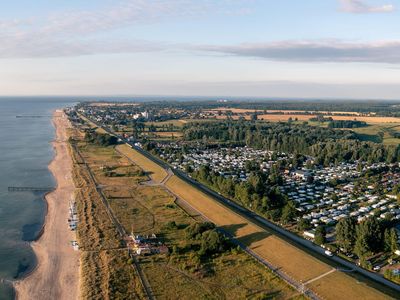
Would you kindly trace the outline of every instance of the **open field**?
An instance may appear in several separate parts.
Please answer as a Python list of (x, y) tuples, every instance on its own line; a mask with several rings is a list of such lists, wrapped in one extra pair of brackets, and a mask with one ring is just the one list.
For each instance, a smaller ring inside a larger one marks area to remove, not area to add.
[[(330, 267), (324, 264), (271, 234), (265, 230), (260, 228), (216, 202), (211, 198), (175, 176), (167, 181), (168, 188), (186, 201), (197, 210), (202, 212), (207, 218), (237, 238), (240, 242), (249, 247), (255, 252), (277, 267), (283, 268), (286, 273), (297, 280), (306, 281), (328, 271)], [(289, 262), (287, 257), (291, 257)]]
[(372, 124), (366, 127), (350, 129), (358, 134), (360, 139), (365, 141), (369, 141), (391, 145), (396, 145), (400, 143), (400, 139), (394, 138), (393, 134), (400, 134), (400, 123), (379, 123), (375, 124)]
[[(81, 299), (126, 299), (125, 295), (136, 295), (138, 299), (144, 299), (144, 295), (140, 281), (129, 262), (129, 257), (125, 249), (120, 249), (123, 244), (120, 237), (110, 219), (87, 169), (76, 152), (73, 147), (70, 147), (75, 161), (73, 178), (79, 191), (76, 195), (77, 211), (79, 222), (77, 230), (77, 239), (81, 250), (80, 271), (81, 276), (80, 287)], [(106, 154), (110, 151), (100, 149), (96, 146), (90, 147), (76, 136), (78, 140), (77, 147), (83, 154), (83, 156), (88, 158), (99, 155), (103, 159), (107, 160)], [(97, 166), (92, 159), (89, 163), (89, 167)]]
[(176, 138), (178, 137), (182, 137), (183, 134), (180, 132), (160, 132), (162, 131), (151, 133), (158, 137), (167, 137), (171, 138), (172, 137)]
[(115, 148), (119, 151), (125, 155), (139, 166), (146, 172), (148, 172), (148, 174), (153, 181), (161, 183), (165, 177), (166, 179), (167, 173), (163, 168), (162, 168), (155, 163), (151, 161), (138, 152), (127, 145), (123, 144), (124, 145), (119, 145)]
[[(199, 262), (196, 255), (196, 244), (189, 246), (186, 235), (185, 228), (197, 221), (174, 203), (175, 198), (162, 185), (139, 185), (133, 184), (124, 186), (114, 185), (113, 178), (105, 177), (102, 183), (105, 187), (104, 192), (116, 216), (128, 232), (132, 230), (135, 234), (150, 234), (154, 233), (166, 243), (171, 250), (175, 246), (179, 251), (170, 255), (155, 255), (148, 257), (137, 257), (142, 269), (151, 284), (153, 292), (158, 299), (197, 299), (201, 298), (224, 299), (241, 299), (260, 296), (278, 299), (304, 299), (304, 298), (269, 271), (252, 259), (245, 253), (234, 248), (234, 253), (228, 252), (207, 260), (202, 267), (197, 266)], [(92, 156), (116, 166), (126, 162), (111, 148), (98, 149), (98, 146), (86, 146), (84, 156), (88, 158), (89, 165), (97, 170), (97, 162)], [(124, 259), (110, 258), (112, 252), (103, 251), (98, 257), (91, 253), (84, 256), (84, 264), (103, 270), (108, 270), (108, 265), (113, 262), (119, 265), (124, 264)], [(87, 286), (97, 283), (90, 275), (89, 279), (83, 278)], [(125, 281), (131, 280), (131, 273), (119, 273)], [(173, 221), (176, 226), (167, 226)]]
[[(193, 187), (174, 176), (167, 181), (167, 185), (169, 189), (187, 201), (195, 208), (200, 211), (208, 218), (222, 228), (236, 236), (240, 241), (248, 246), (256, 253), (271, 263), (278, 267), (290, 276), (299, 281), (307, 281), (317, 277), (331, 270), (331, 267), (289, 244), (266, 231), (250, 223), (245, 219), (222, 206), (210, 198)], [(350, 293), (368, 293), (373, 299), (387, 299), (387, 297), (376, 290), (357, 284), (353, 278), (348, 277), (349, 284), (344, 285), (342, 281), (332, 282), (326, 285), (326, 288), (314, 287), (314, 291), (323, 297), (327, 296), (334, 290), (337, 295), (336, 299), (348, 299), (347, 295)], [(323, 282), (325, 277), (318, 281)]]
[[(386, 295), (379, 294), (372, 288), (341, 272), (334, 272), (327, 275), (321, 279), (311, 282), (308, 286), (316, 290), (318, 290), (321, 295), (324, 295), (324, 299), (331, 300), (341, 299), (343, 296), (343, 288), (346, 287), (346, 295), (347, 299), (360, 299), (367, 300), (384, 299)], [(390, 299), (388, 296), (386, 299)]]
[(159, 127), (165, 125), (172, 125), (177, 127), (181, 127), (187, 122), (184, 120), (180, 120), (181, 119), (177, 120), (173, 120), (157, 122), (145, 122), (145, 125), (149, 126), (150, 125), (158, 126)]

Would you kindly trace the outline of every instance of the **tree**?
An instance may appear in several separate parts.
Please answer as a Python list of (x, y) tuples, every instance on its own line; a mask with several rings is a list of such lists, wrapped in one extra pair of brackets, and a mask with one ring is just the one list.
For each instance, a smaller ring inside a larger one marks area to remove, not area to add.
[(315, 234), (315, 238), (314, 240), (316, 244), (321, 245), (325, 243), (326, 241), (326, 230), (325, 226), (318, 226), (316, 229)]
[(356, 238), (356, 227), (357, 221), (353, 218), (344, 218), (340, 220), (336, 226), (336, 241), (337, 245), (341, 248), (343, 248), (346, 253), (349, 252), (353, 251), (354, 246)]
[(281, 222), (285, 224), (289, 223), (293, 221), (297, 214), (297, 212), (294, 203), (291, 201), (289, 201), (284, 207), (282, 211)]
[(200, 247), (199, 253), (202, 257), (202, 255), (210, 254), (219, 253), (225, 250), (226, 245), (224, 237), (221, 234), (214, 230), (208, 230), (203, 233), (202, 236), (201, 249)]
[(390, 229), (386, 229), (384, 232), (384, 250), (388, 252), (394, 253), (398, 248), (398, 243), (397, 245), (398, 237), (397, 233), (394, 227)]
[(354, 252), (360, 259), (361, 260), (365, 258), (369, 251), (369, 247), (366, 235), (364, 234), (360, 234), (358, 233), (354, 248)]
[(311, 223), (309, 219), (301, 218), (297, 225), (300, 231), (304, 231), (310, 228), (311, 228)]
[(377, 218), (374, 216), (363, 221), (363, 222), (356, 226), (356, 234), (357, 236), (354, 251), (359, 257), (365, 256), (369, 252), (375, 253), (382, 248), (382, 229), (380, 224)]

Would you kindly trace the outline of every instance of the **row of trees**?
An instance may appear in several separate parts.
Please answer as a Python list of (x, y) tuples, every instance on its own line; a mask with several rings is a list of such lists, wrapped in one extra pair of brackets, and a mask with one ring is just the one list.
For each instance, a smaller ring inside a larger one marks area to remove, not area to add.
[(356, 219), (351, 217), (341, 219), (336, 226), (336, 244), (347, 253), (354, 253), (362, 260), (366, 258), (369, 255), (384, 251), (392, 253), (398, 249), (397, 241), (398, 239), (397, 232), (390, 221), (380, 221), (374, 216), (373, 216), (358, 224)]
[(192, 172), (192, 177), (198, 181), (221, 193), (224, 196), (234, 200), (243, 205), (253, 210), (267, 215), (276, 221), (281, 221), (284, 223), (288, 223), (294, 220), (297, 212), (293, 203), (288, 201), (286, 195), (282, 194), (274, 181), (277, 179), (273, 172), (269, 176), (263, 173), (254, 171), (251, 173), (247, 180), (239, 183), (235, 180), (231, 178), (226, 178), (213, 171), (212, 172), (208, 166), (203, 166), (197, 171)]

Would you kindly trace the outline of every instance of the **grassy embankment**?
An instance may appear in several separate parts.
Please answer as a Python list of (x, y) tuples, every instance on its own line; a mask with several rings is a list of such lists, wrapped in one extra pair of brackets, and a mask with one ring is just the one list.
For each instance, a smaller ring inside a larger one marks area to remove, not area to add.
[[(265, 230), (260, 228), (253, 224), (243, 217), (234, 213), (216, 202), (211, 198), (196, 189), (175, 176), (173, 176), (167, 181), (166, 186), (175, 194), (183, 199), (213, 222), (232, 234), (240, 241), (266, 260), (282, 270), (297, 281), (306, 282), (310, 280), (315, 280), (308, 285), (318, 294), (325, 299), (341, 299), (358, 298), (362, 295), (362, 299), (387, 299), (385, 295), (363, 283), (359, 282), (354, 278), (337, 271), (319, 279), (315, 279), (333, 269), (328, 265), (316, 259), (310, 255), (300, 250)], [(146, 170), (146, 167), (143, 161), (150, 161), (134, 150), (126, 148), (131, 152), (131, 159)], [(153, 172), (161, 172), (163, 168), (159, 167), (157, 171), (153, 164)]]

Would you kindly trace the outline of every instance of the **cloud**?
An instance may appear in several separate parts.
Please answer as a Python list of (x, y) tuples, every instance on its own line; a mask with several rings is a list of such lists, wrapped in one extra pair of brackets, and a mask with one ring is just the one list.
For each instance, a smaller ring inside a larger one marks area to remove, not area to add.
[(156, 0), (152, 1), (144, 0), (123, 0), (108, 7), (97, 8), (96, 10), (86, 10), (51, 13), (49, 15), (18, 20), (0, 20), (0, 58), (24, 58), (74, 56), (107, 53), (137, 52), (158, 51), (165, 49), (165, 43), (137, 40), (133, 38), (128, 40), (119, 40), (113, 37), (112, 33), (118, 29), (147, 23), (160, 22), (172, 19), (180, 19), (202, 17), (212, 14), (222, 14), (243, 13), (243, 9), (249, 0), (241, 0), (237, 1), (225, 0), (217, 2), (209, 0)]
[(244, 44), (229, 46), (200, 46), (195, 49), (220, 54), (247, 57), (252, 57), (275, 61), (300, 62), (326, 62), (349, 63), (359, 62), (400, 64), (400, 41), (375, 42), (365, 43), (351, 43), (335, 40), (328, 40), (324, 41), (286, 41), (261, 44)]
[(392, 12), (395, 10), (395, 6), (391, 4), (387, 4), (379, 6), (372, 6), (368, 4), (361, 0), (339, 0), (339, 1), (341, 5), (341, 9), (343, 12), (352, 13), (387, 13)]

